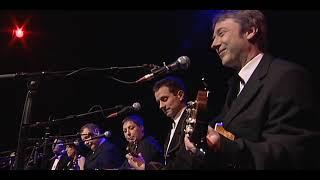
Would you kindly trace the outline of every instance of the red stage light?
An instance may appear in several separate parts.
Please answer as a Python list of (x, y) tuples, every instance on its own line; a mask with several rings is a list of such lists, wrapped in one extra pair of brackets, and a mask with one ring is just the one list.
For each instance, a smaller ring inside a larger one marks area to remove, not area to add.
[(14, 30), (14, 35), (18, 38), (22, 38), (24, 36), (24, 32), (22, 28), (16, 28), (18, 29)]

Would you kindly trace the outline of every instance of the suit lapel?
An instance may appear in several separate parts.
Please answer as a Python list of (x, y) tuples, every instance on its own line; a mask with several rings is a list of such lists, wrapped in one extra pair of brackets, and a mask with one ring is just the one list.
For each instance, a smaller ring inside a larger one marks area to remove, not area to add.
[(273, 59), (270, 55), (266, 54), (265, 54), (261, 60), (259, 64), (246, 84), (239, 95), (233, 102), (229, 110), (229, 111), (224, 119), (224, 126), (227, 127), (230, 123), (241, 111), (257, 94), (263, 85), (263, 81), (262, 80), (268, 72), (269, 66)]
[(170, 138), (170, 133), (168, 133), (168, 134), (165, 141), (164, 148), (164, 152), (166, 152), (167, 148)]
[(181, 140), (181, 133), (184, 133), (185, 120), (187, 117), (187, 113), (185, 109), (179, 121), (170, 144), (169, 147), (167, 154), (169, 154), (173, 151), (174, 151), (178, 148), (179, 148)]

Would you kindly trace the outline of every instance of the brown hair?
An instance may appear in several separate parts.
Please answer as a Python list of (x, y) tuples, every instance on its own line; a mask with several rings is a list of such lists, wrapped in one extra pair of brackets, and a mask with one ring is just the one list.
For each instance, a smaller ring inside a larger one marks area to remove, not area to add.
[(212, 30), (218, 22), (231, 18), (241, 26), (241, 33), (243, 33), (247, 31), (252, 27), (256, 27), (258, 30), (258, 32), (253, 40), (257, 42), (258, 46), (261, 51), (265, 52), (267, 47), (267, 33), (266, 20), (264, 15), (261, 11), (257, 10), (223, 10), (218, 13), (213, 19), (213, 23)]

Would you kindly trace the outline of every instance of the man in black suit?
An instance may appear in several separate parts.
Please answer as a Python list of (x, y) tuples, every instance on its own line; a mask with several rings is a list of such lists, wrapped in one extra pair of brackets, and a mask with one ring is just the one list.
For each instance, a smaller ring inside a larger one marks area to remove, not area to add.
[(59, 139), (55, 139), (52, 146), (52, 151), (54, 155), (49, 161), (49, 166), (50, 170), (62, 170), (66, 167), (69, 160), (66, 151), (66, 147), (64, 143), (65, 143), (64, 141)]
[(164, 163), (163, 162), (163, 149), (155, 138), (146, 134), (144, 126), (144, 121), (141, 116), (137, 115), (130, 115), (125, 118), (122, 122), (123, 126), (123, 132), (125, 137), (128, 142), (127, 151), (129, 152), (126, 155), (127, 160), (124, 162), (120, 169), (134, 169), (129, 163), (132, 158), (137, 157), (143, 157), (144, 160), (146, 165), (148, 166), (154, 162)]
[[(306, 70), (296, 64), (273, 57), (266, 53), (265, 45), (266, 39), (266, 24), (264, 16), (259, 10), (241, 10), (239, 11), (225, 11), (216, 17), (214, 23), (213, 41), (211, 47), (216, 50), (224, 66), (233, 68), (236, 72), (229, 82), (230, 86), (223, 109), (220, 115), (211, 122), (208, 128), (207, 141), (211, 150), (209, 154), (213, 154), (217, 157), (214, 163), (219, 168), (266, 169), (292, 169), (319, 168), (319, 117), (314, 109), (318, 107), (310, 77)], [(185, 141), (188, 150), (198, 153), (194, 146), (186, 136)]]
[[(156, 101), (159, 105), (159, 107), (163, 112), (166, 116), (172, 119), (172, 128), (169, 132), (164, 146), (164, 155), (165, 161), (163, 165), (157, 164), (153, 164), (160, 169), (171, 170), (187, 170), (192, 169), (192, 158), (190, 153), (186, 149), (184, 142), (184, 129), (186, 124), (187, 112), (185, 111), (186, 107), (186, 89), (184, 84), (180, 78), (171, 76), (169, 76), (156, 82), (153, 88), (154, 93)], [(133, 158), (128, 160), (130, 164), (137, 169), (148, 169), (148, 166), (145, 167), (144, 160), (141, 156), (140, 158)], [(140, 165), (138, 167), (138, 161)]]
[(88, 123), (81, 127), (80, 131), (81, 135), (81, 139), (83, 140), (85, 145), (90, 148), (92, 152), (88, 154), (88, 155), (85, 160), (84, 169), (85, 170), (96, 170), (111, 169), (119, 167), (121, 165), (122, 161), (121, 157), (120, 152), (115, 145), (110, 142), (109, 141), (106, 137), (100, 136), (103, 132), (101, 130), (97, 125), (92, 123)]

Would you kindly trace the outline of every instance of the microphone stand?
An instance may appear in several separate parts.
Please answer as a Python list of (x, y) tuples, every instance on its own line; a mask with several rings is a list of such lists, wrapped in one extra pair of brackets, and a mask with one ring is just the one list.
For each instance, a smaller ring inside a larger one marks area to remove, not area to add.
[(48, 159), (47, 155), (48, 157), (47, 148), (48, 143), (50, 132), (49, 130), (51, 129), (48, 127), (46, 127), (45, 130), (44, 137), (44, 141), (42, 145), (43, 147), (43, 152), (41, 162), (41, 169), (47, 169), (47, 160)]
[(17, 148), (15, 158), (13, 169), (17, 170), (22, 169), (23, 169), (24, 165), (24, 155), (23, 151), (24, 147), (24, 142), (26, 137), (28, 133), (26, 128), (24, 128), (24, 124), (29, 124), (30, 120), (32, 104), (32, 100), (33, 96), (37, 93), (38, 83), (38, 81), (30, 81), (28, 84), (28, 91), (26, 97), (22, 115), (22, 119), (21, 119), (19, 132)]
[(35, 169), (38, 161), (41, 156), (39, 152), (39, 144), (37, 141), (35, 145), (33, 145), (32, 150), (27, 161), (26, 162), (25, 167), (24, 165), (24, 169), (29, 170)]
[[(37, 164), (37, 168), (44, 169), (44, 170), (48, 169), (48, 165), (49, 157), (48, 155), (51, 154), (47, 151), (51, 148), (47, 148), (60, 143), (54, 142), (52, 142), (56, 139), (64, 140), (65, 141), (61, 143), (65, 145), (70, 145), (74, 144), (75, 145), (81, 143), (81, 140), (79, 139), (80, 135), (80, 133), (68, 135), (64, 135), (50, 136), (49, 127), (46, 127), (45, 130), (44, 136), (40, 138), (27, 138), (26, 141), (30, 141), (35, 142), (35, 145), (27, 147), (24, 149), (28, 149), (32, 148), (32, 151), (24, 167), (25, 170), (34, 169)], [(38, 152), (42, 147), (42, 153)]]

